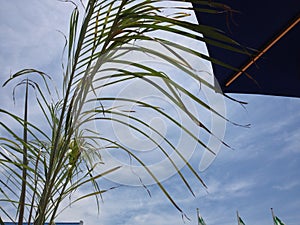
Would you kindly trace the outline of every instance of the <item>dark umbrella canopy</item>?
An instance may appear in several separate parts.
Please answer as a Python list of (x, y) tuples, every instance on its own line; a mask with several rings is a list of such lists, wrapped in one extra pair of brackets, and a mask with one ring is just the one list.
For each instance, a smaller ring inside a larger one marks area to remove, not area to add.
[[(244, 46), (259, 50), (254, 58), (218, 48), (208, 44), (208, 50), (211, 57), (216, 58), (241, 70), (247, 73), (236, 73), (219, 65), (213, 65), (214, 73), (223, 91), (229, 93), (238, 93), (261, 94), (285, 96), (300, 97), (300, 0), (291, 0), (279, 1), (263, 0), (239, 1), (222, 0), (221, 2), (229, 6), (233, 11), (228, 10), (228, 7), (223, 7), (228, 13), (212, 14), (196, 12), (197, 18), (200, 24), (212, 26), (222, 30), (239, 43)], [(247, 74), (254, 78), (250, 79)], [(195, 9), (198, 6), (194, 5)]]

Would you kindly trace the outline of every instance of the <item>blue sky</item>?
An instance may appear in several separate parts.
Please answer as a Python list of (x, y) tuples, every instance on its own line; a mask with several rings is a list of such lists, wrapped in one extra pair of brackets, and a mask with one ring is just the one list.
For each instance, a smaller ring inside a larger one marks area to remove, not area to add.
[[(246, 109), (235, 103), (226, 100), (227, 117), (235, 122), (242, 124), (251, 124), (251, 128), (243, 128), (227, 124), (225, 136), (225, 140), (234, 150), (223, 147), (211, 165), (204, 171), (200, 173), (208, 187), (207, 191), (190, 175), (186, 168), (182, 169), (183, 173), (187, 176), (194, 189), (196, 197), (193, 197), (179, 180), (178, 176), (173, 176), (163, 182), (179, 205), (191, 220), (182, 220), (181, 215), (171, 204), (155, 185), (148, 186), (151, 193), (151, 198), (143, 187), (122, 186), (106, 193), (98, 215), (93, 199), (83, 201), (66, 210), (60, 217), (61, 221), (76, 221), (83, 220), (84, 224), (119, 225), (142, 225), (197, 224), (196, 215), (196, 208), (200, 209), (201, 214), (208, 225), (222, 225), (237, 224), (236, 217), (236, 209), (246, 224), (272, 224), (270, 207), (273, 207), (277, 216), (288, 225), (294, 225), (299, 224), (300, 218), (300, 117), (300, 99), (279, 97), (247, 95), (231, 95), (237, 99), (248, 102)], [(71, 11), (71, 5), (49, 0), (41, 1), (35, 0), (21, 1), (0, 1), (0, 63), (1, 73), (0, 80), (1, 84), (9, 77), (10, 71), (14, 72), (23, 68), (37, 68), (55, 75), (60, 69), (60, 61), (64, 40), (62, 36), (57, 30), (67, 33), (68, 16)], [(20, 110), (21, 105), (11, 106), (11, 91), (0, 89), (0, 100), (1, 106)], [(197, 169), (200, 155), (197, 148), (190, 161)], [(106, 179), (102, 185), (108, 187), (115, 184)]]

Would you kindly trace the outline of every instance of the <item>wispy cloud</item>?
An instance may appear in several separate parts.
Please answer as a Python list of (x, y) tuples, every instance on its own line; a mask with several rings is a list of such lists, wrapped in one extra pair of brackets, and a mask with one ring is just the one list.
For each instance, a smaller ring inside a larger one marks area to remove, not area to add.
[(227, 199), (232, 199), (243, 196), (247, 196), (247, 195), (251, 194), (252, 188), (255, 184), (255, 181), (245, 178), (241, 178), (237, 180), (232, 180), (232, 182), (229, 178), (228, 181), (223, 180), (214, 180), (214, 179), (210, 182), (208, 183), (209, 189), (208, 188), (209, 195), (208, 193), (207, 198), (214, 200)]
[(300, 182), (298, 180), (296, 181), (283, 182), (279, 185), (275, 185), (274, 188), (281, 191), (287, 191), (291, 189), (296, 188), (300, 186)]

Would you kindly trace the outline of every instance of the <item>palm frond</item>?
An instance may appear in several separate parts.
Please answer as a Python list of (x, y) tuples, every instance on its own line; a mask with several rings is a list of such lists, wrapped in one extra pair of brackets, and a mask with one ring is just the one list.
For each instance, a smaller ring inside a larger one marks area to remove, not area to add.
[[(179, 148), (170, 139), (157, 129), (150, 126), (141, 115), (155, 113), (171, 124), (176, 129), (185, 133), (206, 151), (215, 152), (201, 138), (161, 106), (135, 97), (119, 96), (120, 90), (131, 82), (138, 80), (150, 87), (170, 103), (196, 126), (208, 135), (215, 135), (200, 117), (188, 107), (185, 99), (194, 102), (196, 106), (225, 120), (230, 122), (225, 116), (194, 93), (186, 82), (179, 82), (177, 77), (203, 85), (210, 90), (220, 95), (218, 88), (199, 74), (203, 69), (196, 68), (193, 62), (204, 60), (215, 63), (233, 70), (237, 69), (194, 49), (189, 42), (196, 44), (207, 43), (234, 52), (246, 54), (244, 48), (215, 28), (196, 24), (187, 20), (194, 9), (183, 1), (145, 0), (89, 0), (82, 15), (80, 6), (75, 6), (70, 18), (69, 31), (63, 65), (64, 70), (61, 77), (62, 87), (62, 96), (58, 96), (59, 91), (53, 84), (49, 75), (36, 69), (24, 69), (11, 76), (3, 85), (22, 79), (15, 87), (26, 85), (24, 116), (0, 108), (1, 114), (22, 128), (23, 134), (9, 126), (7, 121), (1, 121), (0, 125), (5, 134), (0, 137), (0, 164), (6, 182), (2, 181), (4, 197), (3, 202), (9, 203), (16, 208), (16, 214), (11, 216), (5, 209), (1, 208), (9, 218), (18, 218), (19, 224), (26, 220), (37, 225), (41, 225), (48, 221), (53, 222), (62, 209), (60, 204), (84, 185), (90, 185), (95, 189), (71, 201), (71, 204), (88, 197), (95, 197), (99, 208), (99, 200), (106, 191), (100, 189), (99, 180), (106, 175), (122, 169), (120, 166), (104, 167), (102, 156), (103, 151), (118, 150), (124, 152), (144, 169), (170, 202), (184, 215), (183, 211), (152, 169), (135, 151), (104, 130), (91, 129), (90, 124), (95, 123), (103, 124), (107, 122), (121, 125), (149, 140), (168, 161), (192, 195), (193, 190), (187, 179), (181, 171), (177, 161), (173, 160), (169, 152), (173, 151), (180, 162), (184, 164), (203, 186), (207, 187), (184, 153), (184, 146)], [(218, 13), (224, 10), (224, 5), (216, 2), (191, 0), (199, 6), (197, 10), (207, 13)], [(29, 102), (35, 100), (45, 123), (37, 123), (26, 114), (32, 110)], [(147, 132), (151, 131), (163, 140), (164, 144), (160, 143)], [(28, 87), (33, 88), (34, 98), (29, 95)], [(96, 168), (98, 167), (107, 168), (100, 173)], [(164, 67), (168, 67), (172, 69), (165, 72)], [(133, 105), (137, 106), (134, 110), (129, 108)], [(219, 139), (220, 143), (228, 145)], [(140, 176), (139, 181), (144, 185)]]

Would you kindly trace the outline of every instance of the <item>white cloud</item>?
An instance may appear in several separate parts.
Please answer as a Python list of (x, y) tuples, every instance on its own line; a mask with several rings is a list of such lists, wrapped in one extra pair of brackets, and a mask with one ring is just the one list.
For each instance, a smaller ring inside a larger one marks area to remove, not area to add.
[(71, 4), (65, 4), (52, 1), (46, 1), (42, 3), (40, 1), (32, 0), (30, 2), (18, 1), (1, 1), (1, 6), (0, 41), (1, 53), (1, 67), (6, 70), (1, 71), (7, 73), (11, 69), (15, 71), (24, 67), (32, 67), (43, 68), (52, 64), (53, 58), (60, 57), (64, 41), (63, 37), (56, 31), (58, 30), (67, 31), (68, 17), (65, 16), (70, 12), (68, 5)]
[(232, 180), (229, 178), (225, 180), (225, 179), (218, 180), (212, 179), (207, 183), (208, 187), (208, 194), (206, 197), (213, 200), (233, 199), (238, 197), (245, 196), (251, 194), (252, 189), (255, 184), (255, 182), (251, 179), (245, 177), (234, 180)]
[(300, 182), (298, 180), (296, 181), (283, 182), (279, 185), (275, 185), (274, 188), (279, 190), (282, 191), (289, 191), (289, 190), (300, 186)]

